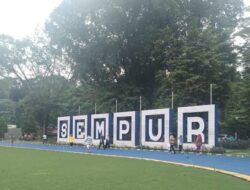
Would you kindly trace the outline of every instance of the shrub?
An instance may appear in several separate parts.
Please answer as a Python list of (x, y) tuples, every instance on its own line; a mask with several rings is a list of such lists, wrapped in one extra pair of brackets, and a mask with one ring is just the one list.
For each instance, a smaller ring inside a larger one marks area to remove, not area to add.
[(220, 142), (220, 146), (227, 149), (248, 149), (246, 148), (250, 147), (250, 143), (249, 140), (237, 140), (235, 141), (230, 141), (224, 142)]
[(208, 153), (219, 154), (224, 154), (225, 153), (225, 149), (222, 147), (214, 147), (208, 151), (210, 152)]
[[(215, 147), (208, 149), (204, 147), (198, 152), (201, 153), (206, 153), (219, 154), (223, 154), (225, 153), (225, 149), (222, 147)], [(183, 151), (187, 152), (191, 152), (198, 153), (196, 149), (186, 149)]]

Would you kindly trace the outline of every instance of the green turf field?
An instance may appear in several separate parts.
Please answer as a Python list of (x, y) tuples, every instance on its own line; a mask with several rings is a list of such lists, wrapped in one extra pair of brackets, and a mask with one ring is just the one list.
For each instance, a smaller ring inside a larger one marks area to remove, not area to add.
[(86, 155), (67, 153), (62, 153), (33, 150), (29, 150), (10, 148), (4, 148), (0, 147), (0, 189), (4, 190), (90, 190), (94, 189), (101, 190), (108, 190), (112, 189), (117, 190), (140, 190), (156, 190), (161, 189), (168, 190), (212, 190), (223, 189), (228, 190), (232, 189), (243, 190), (249, 190), (250, 183), (243, 180), (222, 174), (196, 169), (168, 164), (149, 161), (136, 160), (123, 158), (115, 158), (99, 156)]
[(235, 149), (237, 150), (231, 149), (227, 149), (226, 152), (226, 154), (228, 154), (236, 156), (246, 156), (250, 157), (250, 149)]

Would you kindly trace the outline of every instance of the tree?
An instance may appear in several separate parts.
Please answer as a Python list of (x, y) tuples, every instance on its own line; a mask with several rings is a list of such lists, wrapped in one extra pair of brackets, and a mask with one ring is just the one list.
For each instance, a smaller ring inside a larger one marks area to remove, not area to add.
[(166, 63), (166, 71), (164, 70), (159, 72), (157, 78), (159, 82), (159, 89), (156, 93), (156, 97), (159, 97), (156, 103), (158, 106), (162, 102), (167, 100), (166, 95), (171, 96), (171, 91), (175, 91), (175, 99), (176, 105), (193, 105), (208, 104), (210, 103), (209, 92), (210, 84), (214, 84), (213, 103), (217, 104), (222, 109), (223, 109), (229, 96), (230, 84), (234, 79), (236, 74), (236, 56), (233, 52), (231, 44), (226, 41), (221, 41), (220, 37), (211, 29), (207, 29), (202, 32), (198, 31), (193, 31), (194, 33), (188, 37), (187, 42), (179, 42), (179, 47), (175, 47), (178, 52), (170, 60), (167, 54)]
[(7, 131), (7, 124), (3, 118), (1, 116), (0, 119), (0, 138), (4, 138), (4, 133), (8, 132)]
[[(8, 36), (0, 35), (0, 76), (5, 78), (11, 75), (14, 81), (9, 92), (2, 93), (0, 84), (0, 96), (8, 97), (16, 104), (15, 116), (18, 123), (26, 132), (35, 132), (40, 129), (56, 125), (56, 118), (60, 115), (70, 115), (77, 114), (80, 105), (81, 113), (93, 113), (96, 103), (98, 112), (104, 112), (115, 111), (115, 101), (118, 100), (118, 111), (139, 110), (139, 97), (142, 96), (144, 109), (170, 106), (170, 100), (171, 90), (175, 95), (175, 106), (209, 104), (209, 87), (212, 82), (214, 89), (214, 103), (218, 104), (224, 117), (225, 108), (229, 98), (239, 98), (237, 97), (229, 97), (231, 88), (235, 80), (239, 79), (236, 72), (237, 62), (235, 47), (232, 42), (232, 34), (236, 28), (238, 19), (242, 13), (243, 1), (225, 0), (153, 0), (64, 0), (61, 4), (52, 14), (46, 26), (46, 34), (38, 34), (30, 40), (16, 40)], [(242, 92), (242, 98), (247, 100), (247, 92)], [(247, 86), (247, 81), (239, 84)], [(245, 53), (242, 57), (246, 58), (247, 52)], [(246, 73), (243, 80), (247, 80)]]
[(30, 85), (28, 82), (28, 76), (26, 71), (26, 67), (28, 63), (27, 59), (29, 55), (29, 48), (31, 44), (31, 42), (27, 40), (23, 40), (23, 41), (16, 40), (9, 36), (4, 35), (0, 35), (0, 71), (1, 69), (0, 76), (3, 77), (8, 77), (12, 75), (13, 75), (28, 88)]
[(13, 102), (10, 98), (11, 94), (11, 90), (14, 84), (14, 80), (11, 78), (7, 77), (7, 78), (0, 79), (0, 117), (6, 121), (4, 122), (11, 123), (15, 123), (15, 102)]
[[(11, 86), (7, 87), (7, 84), (2, 83), (4, 94), (2, 95), (14, 101), (17, 105), (16, 116), (16, 120), (12, 119), (13, 122), (18, 122), (19, 126), (28, 129), (26, 131), (34, 132), (39, 128), (45, 128), (55, 123), (56, 121), (55, 117), (51, 117), (51, 113), (56, 109), (59, 99), (58, 97), (65, 86), (70, 75), (70, 71), (64, 63), (63, 56), (59, 57), (55, 53), (51, 53), (56, 49), (49, 45), (48, 41), (45, 36), (39, 34), (30, 40), (16, 40), (8, 36), (2, 35), (0, 37), (0, 69), (1, 71), (0, 76), (4, 78), (3, 81), (7, 81), (8, 76), (12, 82)], [(0, 87), (0, 96), (1, 94), (1, 85)]]
[[(162, 104), (163, 100), (155, 100), (159, 97), (164, 97), (161, 93), (170, 94), (171, 88), (175, 88), (178, 104), (185, 105), (189, 103), (198, 104), (208, 102), (209, 83), (214, 83), (216, 88), (215, 100), (224, 108), (226, 99), (228, 95), (228, 86), (234, 75), (236, 61), (230, 37), (236, 26), (238, 17), (242, 12), (243, 1), (225, 0), (221, 1), (207, 0), (209, 1), (195, 0), (190, 1), (182, 0), (159, 0), (153, 1), (145, 0), (108, 1), (93, 0), (77, 1), (65, 0), (52, 14), (46, 28), (47, 33), (51, 39), (51, 43), (68, 56), (73, 72), (73, 78), (83, 84), (98, 85), (110, 90), (113, 94), (111, 98), (122, 96), (119, 91), (135, 92), (136, 96), (144, 95), (146, 102), (146, 107)], [(171, 81), (167, 82), (170, 86), (162, 87), (167, 80), (165, 75), (161, 75), (167, 69), (170, 73)], [(132, 107), (136, 107), (135, 101)]]
[[(250, 32), (249, 34), (250, 29), (249, 25), (250, 21), (250, 17), (242, 16), (239, 21), (237, 31), (234, 35), (234, 37), (241, 37), (244, 43), (239, 45), (238, 52), (238, 61), (242, 71), (239, 74), (236, 81), (232, 85), (231, 91), (231, 95), (226, 107), (226, 114), (224, 128), (227, 132), (231, 133), (238, 132), (239, 136), (245, 138), (250, 137), (250, 121), (249, 117), (250, 105), (250, 51)], [(244, 11), (250, 11), (250, 7), (246, 7)]]
[(57, 117), (62, 114), (65, 109), (62, 105), (65, 92), (69, 87), (68, 82), (64, 77), (58, 76), (52, 76), (48, 77), (37, 77), (29, 80), (32, 85), (32, 90), (27, 92), (24, 98), (19, 101), (16, 113), (17, 117), (17, 120), (21, 127), (27, 131), (34, 132), (38, 130), (42, 131), (46, 131), (47, 127), (55, 127), (56, 125)]

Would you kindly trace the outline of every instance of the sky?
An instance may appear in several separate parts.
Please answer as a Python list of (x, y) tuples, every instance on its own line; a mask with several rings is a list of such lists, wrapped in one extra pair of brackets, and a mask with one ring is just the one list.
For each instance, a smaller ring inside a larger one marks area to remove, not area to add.
[[(49, 17), (50, 13), (59, 5), (62, 0), (0, 0), (0, 34), (6, 34), (18, 39), (24, 38), (33, 34), (36, 29), (42, 28), (45, 22)], [(250, 0), (244, 0), (245, 4), (250, 5)]]
[(0, 34), (6, 34), (14, 37), (20, 39), (32, 35), (37, 28), (41, 28), (44, 24), (50, 13), (59, 5), (62, 0), (0, 0)]

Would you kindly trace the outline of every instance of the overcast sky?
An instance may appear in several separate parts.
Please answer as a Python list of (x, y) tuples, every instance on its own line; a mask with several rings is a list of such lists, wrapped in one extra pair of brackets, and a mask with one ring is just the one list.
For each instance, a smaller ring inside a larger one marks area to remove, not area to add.
[[(32, 34), (33, 34), (36, 28), (41, 28), (45, 22), (49, 15), (54, 9), (54, 8), (58, 6), (62, 0), (0, 0), (0, 34), (5, 34), (13, 36), (15, 38), (23, 38)], [(250, 0), (243, 0), (246, 4), (250, 5)]]
[(62, 0), (0, 0), (0, 34), (5, 34), (10, 35), (16, 38), (22, 38), (32, 34), (36, 28), (42, 27), (51, 12), (59, 5)]

